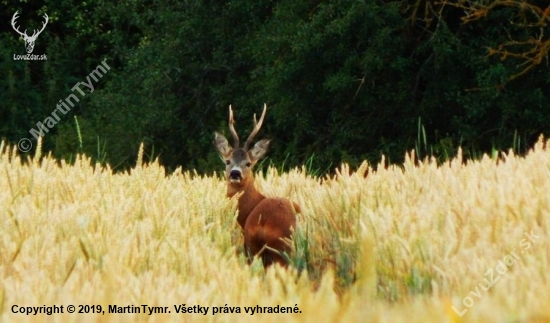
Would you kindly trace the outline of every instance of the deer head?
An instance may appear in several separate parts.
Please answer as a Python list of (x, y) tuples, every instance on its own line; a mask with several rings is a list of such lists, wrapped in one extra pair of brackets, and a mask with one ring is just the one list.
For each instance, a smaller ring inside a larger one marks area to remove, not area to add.
[(13, 17), (11, 22), (12, 26), (16, 32), (20, 34), (25, 42), (25, 46), (27, 53), (31, 54), (34, 48), (35, 42), (39, 34), (43, 31), (49, 20), (49, 17), (45, 13), (43, 17), (45, 20), (42, 27), (39, 31), (35, 29), (32, 36), (28, 36), (26, 33), (26, 28), (24, 33), (19, 31), (17, 26), (16, 25), (16, 21), (18, 12), (17, 10)]
[(229, 126), (234, 142), (234, 147), (231, 146), (225, 136), (215, 131), (215, 145), (226, 165), (226, 178), (229, 184), (235, 187), (237, 192), (241, 188), (246, 187), (251, 181), (252, 177), (252, 170), (257, 161), (264, 156), (268, 148), (270, 140), (264, 139), (257, 142), (250, 150), (249, 146), (260, 129), (264, 119), (266, 111), (265, 104), (259, 123), (256, 119), (256, 115), (254, 113), (254, 128), (247, 140), (242, 148), (239, 147), (239, 138), (234, 126), (233, 112), (230, 105), (229, 110)]

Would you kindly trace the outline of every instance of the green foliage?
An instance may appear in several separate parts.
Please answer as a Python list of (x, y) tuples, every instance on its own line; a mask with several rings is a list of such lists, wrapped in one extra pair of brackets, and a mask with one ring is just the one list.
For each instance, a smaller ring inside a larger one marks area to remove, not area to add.
[[(0, 16), (5, 26), (0, 34), (1, 47), (0, 114), (0, 136), (15, 143), (53, 112), (58, 102), (73, 92), (71, 88), (86, 77), (104, 58), (112, 69), (94, 85), (95, 91), (86, 95), (44, 138), (44, 148), (61, 158), (68, 158), (81, 150), (116, 169), (124, 169), (134, 164), (140, 142), (144, 142), (151, 159), (157, 157), (171, 171), (179, 165), (208, 173), (222, 166), (212, 145), (213, 131), (227, 132), (227, 108), (232, 103), (239, 132), (245, 137), (252, 126), (251, 118), (267, 102), (268, 114), (260, 136), (271, 137), (270, 162), (283, 168), (306, 164), (311, 174), (323, 174), (343, 161), (356, 165), (366, 158), (375, 164), (384, 153), (391, 162), (401, 162), (406, 150), (415, 148), (421, 157), (434, 154), (442, 161), (454, 155), (461, 144), (468, 157), (512, 147), (519, 153), (524, 152), (542, 132), (550, 136), (550, 75), (547, 64), (542, 62), (519, 77), (511, 79), (523, 69), (521, 58), (489, 56), (487, 51), (513, 39), (525, 40), (549, 33), (547, 25), (535, 30), (517, 23), (520, 15), (515, 7), (496, 7), (483, 19), (462, 25), (464, 10), (451, 6), (442, 6), (423, 12), (408, 1), (356, 1), (338, 0), (305, 2), (236, 0), (231, 2), (129, 1), (107, 3), (94, 0), (80, 3), (64, 0), (56, 2), (34, 2), (2, 1), (6, 8)], [(34, 53), (47, 53), (48, 61), (14, 61), (11, 56), (24, 53), (23, 43), (8, 23), (16, 9), (20, 12), (19, 24), (30, 29), (40, 26), (42, 14), (47, 13), (51, 21), (38, 38)], [(75, 131), (74, 116), (78, 116), (80, 135)], [(529, 50), (524, 43), (519, 49)]]

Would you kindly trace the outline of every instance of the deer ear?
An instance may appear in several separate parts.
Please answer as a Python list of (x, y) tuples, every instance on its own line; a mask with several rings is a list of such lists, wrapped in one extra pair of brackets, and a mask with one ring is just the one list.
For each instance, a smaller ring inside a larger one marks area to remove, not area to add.
[(214, 143), (219, 153), (225, 158), (229, 157), (233, 149), (229, 144), (225, 136), (217, 132), (215, 132), (215, 136)]
[(267, 151), (270, 141), (271, 140), (265, 139), (258, 141), (254, 146), (249, 152), (250, 155), (253, 160), (256, 161), (260, 159), (264, 156)]

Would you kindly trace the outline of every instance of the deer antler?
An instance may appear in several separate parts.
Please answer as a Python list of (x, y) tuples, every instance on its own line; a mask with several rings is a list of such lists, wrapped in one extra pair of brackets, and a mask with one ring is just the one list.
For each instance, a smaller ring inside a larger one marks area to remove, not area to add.
[(259, 122), (257, 122), (256, 118), (256, 114), (254, 114), (254, 128), (252, 132), (249, 136), (243, 148), (243, 149), (247, 150), (253, 139), (256, 135), (260, 129), (262, 125), (265, 116), (266, 110), (266, 104), (264, 104), (264, 108), (261, 116)]
[(234, 127), (233, 111), (232, 112), (231, 104), (229, 107), (229, 126), (232, 136), (234, 140), (234, 149), (237, 149), (239, 146), (239, 139), (236, 131)]
[[(37, 32), (35, 29), (34, 32), (32, 37), (37, 37), (44, 29), (47, 24), (49, 20), (49, 18), (47, 14), (45, 13), (43, 17), (45, 19), (45, 23), (44, 21), (42, 28)], [(36, 33), (36, 36), (35, 35)]]
[(19, 31), (17, 26), (16, 25), (16, 19), (18, 18), (17, 13), (18, 15), (18, 11), (17, 10), (15, 14), (14, 14), (11, 22), (12, 26), (16, 32), (17, 32), (22, 36), (26, 38), (27, 37), (29, 37), (26, 34), (26, 29), (25, 32), (23, 33)]
[(35, 38), (43, 31), (49, 20), (49, 16), (45, 13), (43, 17), (45, 20), (42, 27), (39, 31), (35, 29), (32, 36), (28, 36), (26, 33), (27, 28), (23, 33), (19, 31), (18, 27), (16, 25), (16, 21), (18, 17), (18, 11), (16, 11), (16, 12), (12, 18), (12, 26), (16, 32), (17, 32), (26, 39), (27, 38)]

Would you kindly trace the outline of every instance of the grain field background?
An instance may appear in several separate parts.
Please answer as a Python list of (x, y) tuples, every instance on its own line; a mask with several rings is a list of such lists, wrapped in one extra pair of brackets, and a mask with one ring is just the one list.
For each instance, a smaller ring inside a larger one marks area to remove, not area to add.
[[(302, 206), (295, 236), (291, 270), (265, 269), (257, 262), (248, 267), (241, 251), (242, 237), (235, 221), (236, 201), (225, 198), (225, 182), (219, 175), (202, 176), (179, 169), (169, 176), (157, 162), (145, 163), (140, 156), (131, 172), (113, 174), (111, 169), (92, 164), (89, 158), (79, 155), (71, 165), (38, 153), (28, 160), (21, 160), (14, 146), (0, 145), (0, 322), (15, 322), (299, 322), (550, 322), (550, 142), (541, 140), (525, 158), (502, 152), (498, 158), (485, 157), (477, 161), (464, 161), (459, 157), (438, 167), (435, 161), (417, 161), (411, 153), (402, 166), (366, 165), (354, 171), (342, 164), (333, 178), (314, 178), (301, 168), (282, 174), (271, 168), (265, 175), (257, 174), (256, 184), (266, 195), (288, 197)], [(53, 306), (63, 306), (63, 313), (45, 314)], [(203, 313), (181, 313), (183, 307)], [(76, 313), (68, 313), (69, 305), (74, 305)]]

